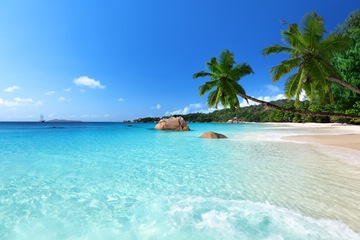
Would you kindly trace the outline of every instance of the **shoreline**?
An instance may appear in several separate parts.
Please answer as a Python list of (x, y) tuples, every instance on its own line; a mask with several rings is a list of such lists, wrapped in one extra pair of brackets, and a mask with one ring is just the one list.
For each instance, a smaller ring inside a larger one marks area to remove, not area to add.
[[(316, 185), (323, 184), (323, 188), (319, 188), (319, 191), (323, 191), (322, 204), (328, 204), (339, 212), (335, 214), (329, 213), (325, 217), (338, 220), (346, 224), (351, 229), (357, 233), (360, 233), (359, 214), (357, 204), (359, 197), (358, 191), (356, 190), (360, 183), (360, 178), (359, 174), (360, 166), (360, 126), (354, 125), (327, 123), (269, 123), (269, 127), (274, 129), (285, 130), (278, 134), (265, 134), (266, 138), (277, 141), (281, 141), (290, 143), (307, 145), (305, 148), (313, 149), (321, 154), (326, 156), (325, 158), (311, 159), (309, 163), (313, 162), (317, 167), (323, 169), (317, 173), (322, 177), (310, 175), (309, 181), (316, 182)], [(343, 187), (341, 190), (330, 187), (330, 185), (341, 182)], [(299, 204), (301, 211), (307, 212), (307, 207), (302, 200)], [(298, 149), (294, 149), (294, 153), (301, 154), (301, 149), (305, 150), (303, 146)], [(324, 219), (324, 215), (310, 215), (312, 217)], [(338, 195), (331, 193), (327, 194), (326, 191), (342, 193)], [(328, 181), (330, 177), (334, 182)], [(308, 170), (311, 168), (302, 168)], [(343, 204), (348, 206), (344, 208)]]
[(287, 135), (280, 137), (281, 140), (289, 141), (294, 142), (311, 144), (315, 144), (345, 148), (360, 151), (360, 126), (355, 125), (351, 125), (331, 123), (268, 123), (274, 127), (286, 128), (300, 130), (304, 132), (291, 133)]
[(330, 146), (340, 147), (347, 148), (360, 151), (360, 134), (329, 134), (327, 135), (301, 135), (287, 136), (282, 138), (282, 139), (287, 140), (305, 143), (312, 143)]

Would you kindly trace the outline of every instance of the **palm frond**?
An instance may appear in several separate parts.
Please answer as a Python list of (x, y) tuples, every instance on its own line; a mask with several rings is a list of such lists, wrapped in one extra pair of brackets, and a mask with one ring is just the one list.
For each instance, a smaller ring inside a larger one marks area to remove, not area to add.
[(307, 77), (310, 77), (312, 83), (314, 81), (318, 83), (318, 85), (325, 87), (325, 86), (327, 83), (328, 74), (325, 70), (321, 63), (315, 58), (313, 58), (306, 62), (307, 73)]
[[(227, 108), (230, 104), (230, 109), (232, 106), (231, 107), (230, 103), (227, 98), (228, 97), (222, 97), (219, 99), (221, 104), (224, 108)], [(217, 105), (216, 109), (218, 107)]]
[(273, 83), (274, 83), (281, 79), (283, 75), (285, 75), (289, 73), (293, 70), (297, 68), (300, 64), (301, 62), (301, 58), (296, 58), (294, 59), (286, 60), (282, 61), (279, 65), (272, 68), (271, 68), (270, 72), (272, 76)]
[(214, 58), (211, 58), (209, 62), (206, 63), (207, 67), (213, 75), (217, 73), (217, 71), (218, 73), (217, 68), (219, 64), (216, 58), (217, 57), (212, 57)]
[(215, 107), (215, 105), (217, 109), (217, 106), (216, 98), (218, 94), (218, 91), (220, 90), (217, 89), (213, 91), (208, 95), (207, 103), (210, 108)]
[(319, 44), (322, 38), (324, 33), (325, 33), (324, 24), (323, 18), (319, 16), (314, 12), (310, 12), (304, 15), (302, 22), (303, 24), (302, 30), (303, 28), (303, 36), (309, 48), (316, 48)]
[(225, 49), (220, 53), (219, 60), (219, 65), (224, 72), (229, 72), (231, 68), (234, 64), (234, 56), (229, 50)]
[(316, 101), (323, 105), (330, 102), (331, 104), (334, 101), (331, 86), (330, 88), (330, 83), (328, 80), (329, 74), (324, 67), (324, 66), (321, 62), (316, 59), (313, 60), (308, 63), (312, 66), (307, 68), (310, 70), (308, 74), (311, 79), (310, 86), (311, 84), (311, 101)]
[(236, 82), (224, 81), (222, 84), (222, 90), (224, 94), (225, 95), (231, 97), (229, 98), (233, 98), (237, 96), (236, 85), (238, 85), (238, 83)]
[(198, 87), (200, 97), (201, 96), (202, 96), (207, 92), (214, 88), (215, 86), (216, 88), (217, 82), (215, 81), (207, 81), (209, 82), (205, 82), (205, 84), (201, 85)]
[(292, 48), (297, 49), (302, 49), (306, 47), (306, 43), (304, 40), (303, 35), (299, 29), (298, 25), (296, 24), (289, 24), (288, 27), (288, 31), (283, 30), (281, 33), (283, 42), (284, 42), (290, 45)]
[(195, 78), (210, 76), (211, 78), (212, 74), (204, 71), (199, 71), (201, 72), (198, 72), (194, 74), (193, 75), (193, 79), (197, 79)]
[(262, 50), (262, 54), (263, 56), (267, 56), (271, 54), (283, 53), (287, 53), (292, 54), (294, 53), (294, 49), (292, 48), (287, 47), (279, 45), (280, 44), (276, 44)]
[(300, 80), (301, 82), (301, 71), (299, 74), (299, 72), (294, 74), (289, 77), (288, 78), (285, 84), (284, 91), (284, 95), (285, 93), (286, 98), (290, 99), (294, 97), (297, 93), (299, 82)]
[[(211, 77), (210, 81), (206, 82), (198, 88), (199, 90), (199, 94), (203, 95), (208, 92), (211, 91), (208, 96), (207, 102), (209, 107), (213, 107), (217, 108), (221, 103), (225, 108), (229, 106), (232, 110), (240, 108), (240, 103), (238, 99), (238, 94), (245, 94), (245, 90), (238, 83), (241, 77), (253, 73), (252, 69), (249, 65), (245, 63), (239, 64), (235, 66), (234, 56), (229, 50), (225, 50), (220, 53), (219, 60), (214, 57), (210, 59), (211, 60), (205, 64), (209, 70), (209, 72), (202, 71), (193, 75), (194, 78), (203, 77), (207, 76)], [(215, 88), (212, 92), (211, 90)]]
[(332, 57), (337, 53), (344, 51), (350, 47), (351, 47), (352, 43), (350, 38), (346, 35), (340, 34), (332, 34), (329, 36), (320, 43), (319, 47), (319, 51), (321, 55), (327, 58), (331, 58)]
[(233, 98), (229, 98), (228, 97), (227, 102), (230, 107), (231, 111), (234, 111), (240, 109), (240, 103), (237, 97)]
[(246, 95), (246, 91), (245, 90), (240, 84), (237, 84), (233, 87), (235, 87), (236, 94)]
[(320, 57), (317, 58), (317, 59), (324, 69), (324, 70), (328, 75), (328, 77), (331, 77), (340, 78), (340, 74), (334, 65), (327, 59)]
[(237, 64), (229, 73), (229, 77), (230, 75), (231, 79), (235, 79), (239, 80), (243, 77), (250, 74), (254, 73), (251, 67), (246, 63), (240, 63), (242, 64)]
[[(236, 92), (237, 95), (246, 96), (246, 92), (244, 88), (239, 84), (236, 84), (235, 88)], [(247, 98), (243, 98), (245, 99), (247, 103), (249, 103)], [(238, 97), (237, 98), (238, 100)]]

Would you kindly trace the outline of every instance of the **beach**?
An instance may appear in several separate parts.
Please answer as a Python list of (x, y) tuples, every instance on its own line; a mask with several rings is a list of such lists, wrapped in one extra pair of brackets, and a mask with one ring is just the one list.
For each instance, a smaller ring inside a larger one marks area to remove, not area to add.
[(360, 150), (360, 134), (339, 134), (335, 135), (304, 135), (285, 137), (285, 139), (297, 141), (314, 143), (328, 145), (340, 147), (349, 148), (357, 150)]
[(293, 133), (281, 136), (281, 139), (294, 142), (325, 145), (351, 149), (356, 150), (360, 150), (360, 126), (344, 124), (332, 123), (270, 123), (270, 125), (276, 128), (282, 128), (295, 129), (300, 130), (295, 133)]

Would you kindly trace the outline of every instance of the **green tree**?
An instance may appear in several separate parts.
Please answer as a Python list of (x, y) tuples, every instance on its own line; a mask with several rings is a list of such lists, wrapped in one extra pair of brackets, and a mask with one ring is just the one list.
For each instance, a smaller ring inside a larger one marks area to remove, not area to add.
[[(337, 33), (344, 34), (348, 36), (352, 42), (351, 48), (343, 52), (336, 55), (333, 59), (333, 63), (336, 68), (341, 75), (343, 80), (348, 83), (360, 89), (360, 9), (352, 12), (342, 25), (338, 25)], [(356, 102), (360, 101), (360, 95), (352, 91), (345, 89), (333, 83), (332, 88), (336, 104), (335, 108), (340, 109), (350, 109)]]
[(207, 104), (211, 107), (217, 108), (220, 102), (224, 108), (228, 107), (232, 110), (240, 109), (240, 104), (238, 99), (238, 95), (247, 100), (248, 99), (261, 104), (266, 107), (290, 113), (314, 116), (330, 116), (358, 118), (360, 119), (360, 116), (352, 115), (351, 116), (339, 113), (317, 112), (312, 112), (302, 111), (284, 108), (252, 97), (247, 95), (246, 94), (244, 88), (237, 82), (244, 76), (253, 73), (252, 68), (246, 63), (235, 65), (234, 56), (229, 50), (225, 50), (220, 53), (219, 62), (216, 57), (211, 58), (209, 62), (206, 63), (209, 72), (201, 71), (193, 74), (193, 78), (196, 79), (200, 77), (210, 77), (210, 81), (205, 82), (205, 84), (199, 86), (199, 93), (201, 96), (210, 91), (208, 98)]
[(351, 41), (347, 35), (339, 33), (332, 34), (325, 38), (324, 20), (314, 12), (310, 12), (303, 17), (301, 29), (297, 24), (288, 24), (288, 30), (283, 30), (281, 33), (286, 46), (275, 44), (263, 50), (263, 55), (267, 56), (271, 54), (284, 53), (289, 54), (289, 59), (283, 61), (278, 65), (270, 69), (273, 82), (280, 80), (283, 76), (293, 72), (296, 72), (289, 76), (285, 84), (285, 95), (288, 99), (295, 97), (297, 105), (299, 101), (300, 95), (304, 90), (309, 99), (313, 102), (324, 104), (330, 102), (334, 102), (330, 82), (335, 82), (360, 94), (360, 89), (359, 89), (342, 80), (339, 73), (331, 61), (336, 54), (347, 49), (351, 46)]
[(205, 63), (207, 67), (210, 72), (201, 71), (194, 74), (192, 78), (206, 77), (210, 77), (210, 81), (204, 82), (206, 83), (198, 87), (201, 96), (208, 92), (208, 91), (212, 90), (208, 96), (207, 103), (209, 107), (213, 107), (218, 108), (219, 102), (224, 107), (230, 107), (231, 110), (235, 110), (240, 108), (240, 104), (237, 95), (238, 94), (246, 95), (245, 91), (241, 85), (238, 82), (242, 77), (253, 73), (252, 69), (248, 64), (244, 63), (235, 65), (234, 56), (229, 50), (223, 50), (220, 55), (219, 60), (215, 57), (211, 58), (209, 62)]
[[(353, 106), (353, 108), (346, 111), (346, 113), (353, 114), (359, 114), (360, 116), (360, 102), (356, 102)], [(351, 123), (360, 124), (360, 120), (358, 119), (353, 119), (350, 121)]]

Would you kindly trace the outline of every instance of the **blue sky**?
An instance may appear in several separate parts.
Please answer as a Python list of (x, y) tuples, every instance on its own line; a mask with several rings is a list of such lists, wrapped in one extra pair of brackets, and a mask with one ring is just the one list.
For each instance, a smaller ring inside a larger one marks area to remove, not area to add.
[(192, 74), (205, 69), (205, 62), (227, 48), (234, 53), (236, 63), (247, 62), (252, 67), (255, 73), (240, 80), (248, 95), (267, 100), (275, 99), (283, 93), (284, 80), (272, 85), (269, 69), (288, 56), (270, 56), (265, 58), (261, 54), (262, 49), (276, 43), (281, 43), (280, 31), (286, 28), (280, 21), (294, 22), (299, 23), (304, 14), (314, 10), (325, 19), (326, 28), (329, 32), (345, 20), (351, 11), (360, 8), (360, 2), (356, 0), (329, 0), (325, 1), (303, 0), (299, 1), (285, 0), (260, 1), (216, 0), (199, 1), (189, 0), (176, 1), (160, 0), (149, 1), (131, 0), (106, 1), (70, 0), (53, 1), (41, 0), (1, 0), (0, 5), (0, 121), (38, 121), (41, 114), (47, 119), (73, 119), (85, 121), (118, 121), (150, 116), (162, 116), (168, 114), (207, 111), (206, 96), (200, 97), (197, 89), (206, 79), (192, 80)]

